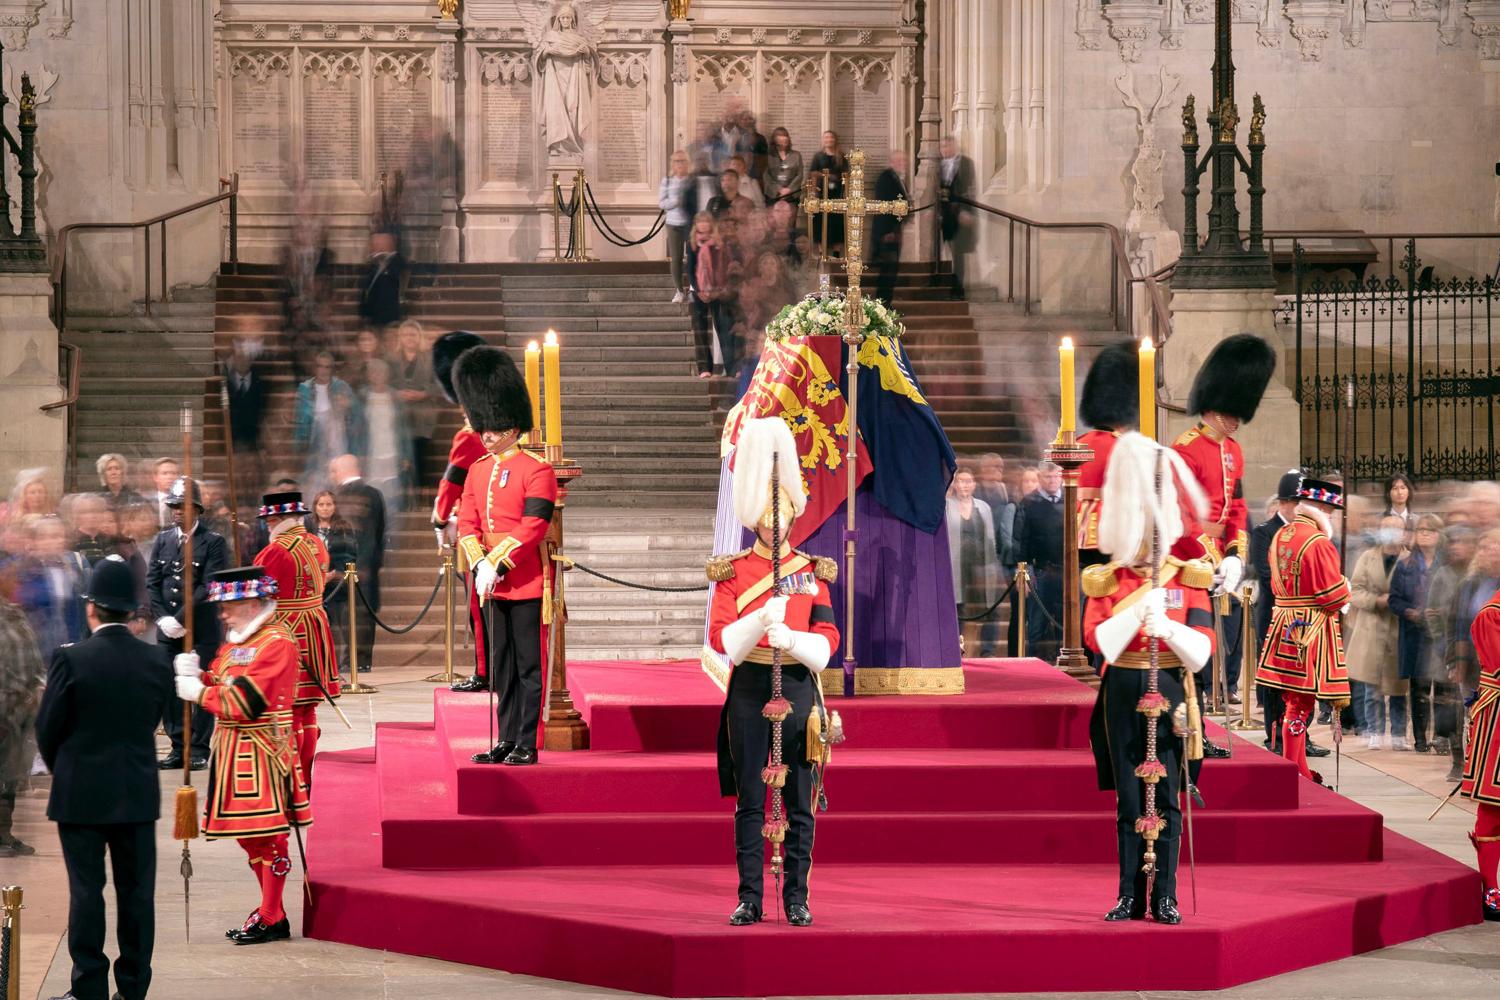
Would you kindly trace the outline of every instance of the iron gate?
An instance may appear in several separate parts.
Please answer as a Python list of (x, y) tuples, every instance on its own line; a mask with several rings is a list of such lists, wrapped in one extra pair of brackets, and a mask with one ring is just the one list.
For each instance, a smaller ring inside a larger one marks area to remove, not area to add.
[(1400, 266), (1389, 275), (1339, 281), (1309, 274), (1301, 245), (1294, 249), (1294, 296), (1283, 305), (1281, 321), (1295, 327), (1295, 389), (1301, 412), (1301, 447), (1303, 468), (1326, 471), (1337, 469), (1359, 481), (1378, 480), (1401, 471), (1417, 481), (1495, 479), (1495, 398), (1500, 389), (1493, 344), (1500, 286), (1495, 277), (1440, 279), (1417, 257), (1415, 240), (1408, 240)]

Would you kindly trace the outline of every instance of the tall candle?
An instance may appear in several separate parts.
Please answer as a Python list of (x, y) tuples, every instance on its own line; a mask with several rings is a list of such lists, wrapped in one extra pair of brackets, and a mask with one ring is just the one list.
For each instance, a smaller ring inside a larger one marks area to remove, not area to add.
[(543, 342), (543, 363), (545, 386), (545, 419), (546, 425), (545, 444), (549, 446), (562, 446), (561, 390), (560, 389), (560, 355), (558, 339), (554, 331), (548, 329)]
[(540, 369), (540, 347), (537, 341), (531, 340), (525, 350), (525, 383), (529, 397), (533, 424), (533, 435), (540, 435), (542, 427)]
[(1071, 337), (1063, 337), (1059, 347), (1061, 414), (1059, 429), (1060, 433), (1071, 432), (1076, 429), (1075, 416), (1076, 409), (1075, 396), (1075, 350)]
[(1139, 351), (1139, 422), (1140, 432), (1148, 438), (1155, 439), (1156, 435), (1155, 368), (1156, 351), (1149, 336), (1141, 340)]

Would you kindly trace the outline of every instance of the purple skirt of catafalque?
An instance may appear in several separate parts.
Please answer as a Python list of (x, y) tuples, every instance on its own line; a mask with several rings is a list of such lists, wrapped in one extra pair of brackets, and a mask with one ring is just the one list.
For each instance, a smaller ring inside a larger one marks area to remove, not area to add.
[[(855, 670), (843, 676), (844, 694), (905, 693), (953, 694), (962, 692), (961, 650), (946, 530), (928, 533), (893, 516), (875, 499), (867, 482), (856, 491), (857, 543), (854, 639)], [(798, 549), (811, 555), (835, 559), (840, 577), (829, 587), (841, 639), (825, 672), (824, 691), (839, 690), (832, 677), (843, 668), (844, 647), (849, 638), (846, 617), (844, 538), (847, 512), (843, 503)], [(722, 467), (715, 530), (715, 551), (733, 554), (751, 546), (754, 537), (733, 515), (731, 475), (726, 461)], [(704, 643), (704, 668), (718, 680), (727, 675), (728, 663)]]

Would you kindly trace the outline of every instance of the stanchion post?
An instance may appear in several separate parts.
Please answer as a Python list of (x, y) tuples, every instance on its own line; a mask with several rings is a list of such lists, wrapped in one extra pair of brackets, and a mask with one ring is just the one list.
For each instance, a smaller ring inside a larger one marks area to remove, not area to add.
[(553, 259), (555, 263), (562, 259), (562, 249), (560, 243), (561, 224), (560, 219), (560, 206), (561, 202), (560, 185), (557, 172), (553, 171), (552, 178), (553, 202), (551, 211), (553, 223), (554, 246)]
[(1016, 583), (1018, 599), (1017, 606), (1017, 656), (1023, 659), (1026, 655), (1026, 612), (1029, 594), (1029, 567), (1027, 562), (1021, 561), (1017, 567), (1017, 579)]
[(453, 546), (445, 544), (442, 549), (443, 557), (442, 571), (444, 594), (444, 647), (445, 667), (443, 671), (428, 676), (424, 680), (429, 683), (444, 683), (450, 686), (454, 683), (455, 623), (455, 602), (456, 570)]
[(358, 680), (359, 666), (359, 651), (357, 623), (358, 586), (359, 582), (357, 564), (350, 560), (345, 567), (345, 586), (349, 589), (348, 640), (349, 645), (350, 681), (345, 690), (350, 693), (361, 694), (377, 693), (378, 689), (372, 685), (364, 684)]
[(1255, 685), (1255, 672), (1259, 662), (1255, 650), (1253, 619), (1256, 599), (1254, 587), (1247, 583), (1240, 592), (1242, 623), (1242, 702), (1240, 720), (1233, 726), (1237, 730), (1249, 730), (1257, 728), (1252, 719)]
[(22, 908), (23, 892), (22, 887), (11, 885), (0, 889), (0, 903), (3, 907), (3, 913), (0, 917), (0, 929), (4, 935), (8, 961), (4, 980), (0, 985), (4, 990), (4, 1000), (20, 1000), (20, 956), (21, 952), (20, 913)]

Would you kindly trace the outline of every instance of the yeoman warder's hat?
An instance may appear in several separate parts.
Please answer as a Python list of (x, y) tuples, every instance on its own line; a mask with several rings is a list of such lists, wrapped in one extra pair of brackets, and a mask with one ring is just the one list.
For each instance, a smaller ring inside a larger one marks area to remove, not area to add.
[(269, 599), (277, 597), (278, 585), (274, 578), (266, 574), (263, 568), (255, 566), (226, 569), (210, 574), (208, 578), (208, 601), (222, 603), (254, 599)]
[(1332, 482), (1303, 477), (1296, 493), (1297, 499), (1325, 505), (1337, 509), (1344, 509), (1344, 490), (1342, 485)]
[(263, 518), (287, 514), (308, 514), (301, 491), (284, 491), (264, 494), (258, 517)]

